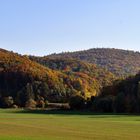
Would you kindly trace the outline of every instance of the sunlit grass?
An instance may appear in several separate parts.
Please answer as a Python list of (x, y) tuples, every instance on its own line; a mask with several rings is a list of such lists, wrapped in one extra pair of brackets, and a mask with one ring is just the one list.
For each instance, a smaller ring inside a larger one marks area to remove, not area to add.
[(105, 140), (103, 139), (110, 140), (139, 140), (140, 138), (140, 116), (118, 115), (94, 115), (89, 113), (71, 112), (54, 112), (46, 111), (28, 112), (20, 110), (0, 110), (0, 140)]

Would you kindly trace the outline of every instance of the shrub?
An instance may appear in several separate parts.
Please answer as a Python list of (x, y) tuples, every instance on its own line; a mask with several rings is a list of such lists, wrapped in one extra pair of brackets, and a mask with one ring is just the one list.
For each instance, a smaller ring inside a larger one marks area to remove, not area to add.
[(75, 95), (71, 97), (69, 101), (69, 105), (71, 109), (83, 109), (85, 106), (85, 100), (83, 96), (79, 95)]
[(45, 104), (44, 100), (38, 100), (37, 103), (37, 107), (40, 108), (45, 108)]
[(12, 107), (12, 106), (14, 103), (13, 97), (9, 96), (7, 97), (2, 97), (0, 102), (2, 103), (0, 103), (2, 108), (8, 108)]
[(25, 107), (28, 108), (36, 108), (36, 101), (32, 100), (34, 99), (30, 99), (26, 102)]
[(108, 96), (106, 97), (100, 97), (102, 98), (98, 97), (95, 97), (93, 101), (91, 106), (91, 110), (97, 112), (107, 112), (105, 113), (113, 112), (113, 104), (114, 98), (112, 96)]
[(125, 97), (124, 92), (123, 94), (122, 92), (118, 94), (115, 99), (114, 104), (114, 111), (118, 113), (122, 113), (125, 112), (126, 108), (125, 107)]

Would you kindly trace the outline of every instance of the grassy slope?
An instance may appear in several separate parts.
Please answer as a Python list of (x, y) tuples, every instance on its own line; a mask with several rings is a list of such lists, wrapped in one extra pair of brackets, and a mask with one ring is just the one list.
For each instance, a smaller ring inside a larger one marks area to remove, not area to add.
[(35, 113), (30, 114), (28, 113), (24, 113), (21, 111), (16, 112), (16, 114), (14, 110), (0, 110), (0, 140), (94, 140), (105, 140), (103, 139), (110, 140), (139, 140), (140, 138), (140, 116), (114, 115), (94, 115), (86, 114), (81, 115), (77, 113), (77, 115), (69, 114), (50, 113), (46, 114), (42, 113)]

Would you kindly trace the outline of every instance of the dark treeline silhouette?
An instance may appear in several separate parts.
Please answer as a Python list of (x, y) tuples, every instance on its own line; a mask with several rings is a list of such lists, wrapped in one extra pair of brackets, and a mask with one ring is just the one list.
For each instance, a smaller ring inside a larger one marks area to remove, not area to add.
[(136, 74), (138, 75), (127, 78), (124, 80), (118, 80), (116, 81), (110, 86), (103, 87), (102, 90), (101, 94), (98, 96), (93, 96), (88, 100), (81, 99), (81, 97), (76, 97), (71, 98), (70, 103), (71, 107), (74, 109), (80, 109), (84, 108), (95, 112), (114, 113), (140, 113), (140, 74)]

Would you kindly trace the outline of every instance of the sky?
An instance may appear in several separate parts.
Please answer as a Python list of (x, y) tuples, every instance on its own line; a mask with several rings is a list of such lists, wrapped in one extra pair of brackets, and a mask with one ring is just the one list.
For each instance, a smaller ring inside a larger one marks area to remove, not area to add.
[(0, 48), (11, 50), (18, 53), (22, 54), (41, 55), (39, 56), (55, 53), (71, 51), (84, 50), (92, 48), (97, 48), (101, 47), (110, 48), (118, 48), (122, 49), (140, 51), (140, 0), (0, 0)]

